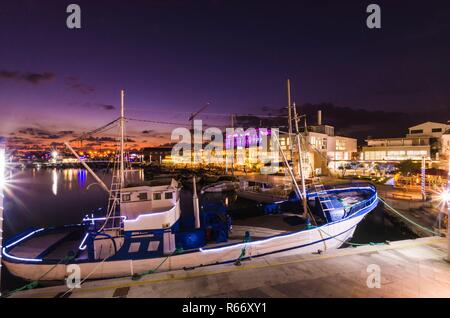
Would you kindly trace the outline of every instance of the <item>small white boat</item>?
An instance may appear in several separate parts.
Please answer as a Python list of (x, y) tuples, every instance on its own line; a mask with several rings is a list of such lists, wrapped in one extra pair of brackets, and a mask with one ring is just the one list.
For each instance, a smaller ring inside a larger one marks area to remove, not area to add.
[(218, 181), (220, 182), (213, 183), (209, 185), (205, 186), (201, 189), (201, 193), (212, 193), (225, 192), (229, 192), (234, 191), (239, 188), (239, 184), (238, 182), (230, 181)]
[(266, 182), (251, 180), (247, 180), (241, 179), (240, 182), (239, 187), (236, 192), (239, 197), (249, 200), (254, 201), (261, 203), (275, 203), (282, 202), (288, 200), (289, 196), (293, 191), (291, 187), (285, 187), (285, 185), (273, 185)]

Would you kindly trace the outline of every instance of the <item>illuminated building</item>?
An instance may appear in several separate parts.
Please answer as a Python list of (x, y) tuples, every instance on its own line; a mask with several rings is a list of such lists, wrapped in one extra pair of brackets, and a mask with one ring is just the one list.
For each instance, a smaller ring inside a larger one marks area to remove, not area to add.
[(439, 160), (439, 155), (442, 151), (449, 137), (445, 134), (450, 128), (450, 124), (446, 124), (431, 122), (426, 122), (409, 128), (409, 132), (405, 137), (395, 138), (386, 138), (366, 139), (367, 145), (363, 147), (363, 160), (373, 162), (412, 160), (421, 160), (423, 156), (428, 160)]
[[(328, 125), (323, 125), (320, 117), (319, 122), (313, 126), (308, 126), (306, 133), (304, 128), (300, 131), (305, 135), (307, 154), (304, 159), (304, 169), (307, 177), (314, 175), (326, 174), (327, 170), (335, 172), (343, 165), (353, 160), (357, 152), (357, 139), (335, 135), (335, 127)], [(289, 151), (285, 151), (289, 148), (289, 137), (286, 135), (280, 135), (280, 146), (285, 152), (289, 160), (291, 160)], [(294, 160), (298, 160), (295, 155), (296, 149), (294, 152)], [(294, 142), (294, 149), (296, 148)]]

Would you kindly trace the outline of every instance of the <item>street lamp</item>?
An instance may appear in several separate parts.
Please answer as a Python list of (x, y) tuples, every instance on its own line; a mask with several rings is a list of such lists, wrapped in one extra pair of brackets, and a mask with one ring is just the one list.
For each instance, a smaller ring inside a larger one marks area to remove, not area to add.
[(448, 244), (447, 257), (447, 261), (450, 262), (450, 150), (447, 156), (448, 163), (447, 178), (447, 188), (445, 192), (444, 193), (443, 199), (445, 199), (447, 204), (447, 217), (448, 215), (447, 222), (447, 236)]

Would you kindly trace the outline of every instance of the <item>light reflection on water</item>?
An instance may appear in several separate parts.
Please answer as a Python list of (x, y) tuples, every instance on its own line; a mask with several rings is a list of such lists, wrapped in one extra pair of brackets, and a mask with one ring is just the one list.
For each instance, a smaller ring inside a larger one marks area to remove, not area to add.
[(58, 174), (56, 170), (57, 169), (53, 169), (52, 174), (52, 191), (55, 196), (57, 195), (58, 185)]

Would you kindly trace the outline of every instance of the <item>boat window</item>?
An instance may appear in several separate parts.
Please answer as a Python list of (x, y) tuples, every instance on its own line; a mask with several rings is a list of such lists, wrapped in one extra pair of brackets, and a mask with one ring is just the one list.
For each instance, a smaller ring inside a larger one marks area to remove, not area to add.
[(165, 192), (165, 199), (172, 199), (173, 197), (173, 193), (171, 192)]
[(132, 244), (131, 242), (128, 250), (128, 253), (133, 253), (138, 252), (140, 248), (140, 244), (142, 243), (139, 242), (132, 242)]
[(130, 201), (131, 199), (131, 195), (129, 194), (122, 194), (122, 200), (123, 202)]
[(147, 251), (157, 251), (160, 243), (159, 241), (150, 241), (148, 247)]
[(148, 200), (148, 196), (146, 192), (142, 192), (144, 193), (139, 193), (138, 196), (139, 200)]
[(153, 200), (161, 200), (161, 193), (157, 192), (158, 193), (153, 193)]

